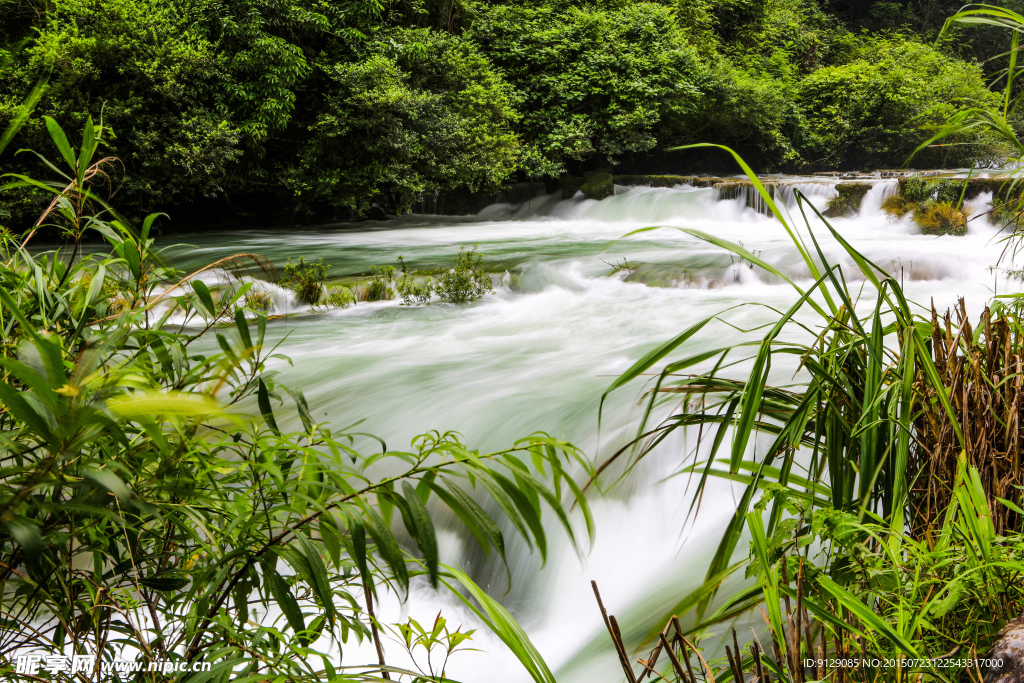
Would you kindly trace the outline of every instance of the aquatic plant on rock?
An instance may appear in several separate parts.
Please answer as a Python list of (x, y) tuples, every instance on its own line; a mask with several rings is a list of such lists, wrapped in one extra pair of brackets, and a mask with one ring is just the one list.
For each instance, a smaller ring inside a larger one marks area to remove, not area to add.
[(924, 235), (947, 235), (962, 236), (967, 234), (967, 219), (970, 212), (963, 207), (963, 201), (968, 189), (967, 181), (944, 178), (929, 178), (919, 175), (913, 175), (899, 179), (899, 193), (884, 200), (881, 209), (894, 218), (901, 218), (909, 213)]
[(871, 189), (872, 185), (868, 183), (839, 183), (835, 188), (838, 194), (829, 200), (823, 215), (830, 218), (855, 216), (859, 211), (862, 201), (867, 192)]
[(913, 211), (913, 219), (920, 228), (923, 235), (947, 235), (962, 236), (967, 234), (967, 222), (968, 212), (958, 209), (951, 204), (944, 202), (926, 202), (915, 207)]
[(461, 249), (456, 258), (455, 266), (440, 277), (434, 288), (435, 293), (444, 301), (451, 303), (462, 303), (479, 299), (493, 290), (493, 284), (490, 277), (481, 266), (482, 258), (475, 248), (468, 250)]
[(326, 275), (329, 265), (324, 263), (322, 258), (314, 262), (305, 262), (304, 257), (299, 257), (298, 263), (292, 263), (290, 258), (284, 267), (284, 276), (281, 280), (281, 285), (293, 290), (300, 302), (311, 305), (316, 305), (324, 295)]
[(586, 179), (580, 188), (583, 194), (590, 199), (601, 200), (614, 194), (614, 181), (611, 173), (598, 173)]

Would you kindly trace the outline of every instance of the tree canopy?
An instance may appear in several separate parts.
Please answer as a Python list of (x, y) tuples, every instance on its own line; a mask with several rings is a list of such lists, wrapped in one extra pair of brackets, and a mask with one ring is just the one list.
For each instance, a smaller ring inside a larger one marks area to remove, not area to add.
[[(917, 1), (848, 3), (837, 0), (652, 0), (643, 2), (548, 0), (508, 3), (489, 0), (68, 0), (0, 0), (0, 123), (11, 118), (36, 83), (47, 83), (38, 111), (75, 130), (91, 115), (113, 131), (106, 152), (122, 160), (122, 172), (112, 179), (123, 207), (157, 206), (187, 217), (189, 208), (228, 207), (236, 214), (299, 218), (360, 217), (375, 205), (397, 213), (424, 196), (452, 190), (487, 191), (514, 180), (542, 180), (607, 168), (670, 165), (676, 171), (705, 170), (706, 157), (665, 150), (694, 141), (733, 145), (763, 172), (899, 166), (928, 133), (922, 127), (963, 106), (993, 106), (982, 62), (1003, 50), (983, 31), (934, 42), (950, 3)], [(999, 154), (987, 139), (977, 137), (919, 158), (918, 165), (963, 165)], [(29, 210), (7, 201), (0, 210), (0, 223), (16, 228)], [(42, 145), (46, 132), (38, 123), (22, 132), (24, 148)]]

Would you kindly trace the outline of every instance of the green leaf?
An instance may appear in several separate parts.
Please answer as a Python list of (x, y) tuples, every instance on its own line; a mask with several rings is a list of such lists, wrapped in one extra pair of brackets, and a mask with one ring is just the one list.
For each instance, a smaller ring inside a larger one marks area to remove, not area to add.
[(44, 116), (45, 124), (52, 139), (70, 170), (70, 176), (77, 176), (77, 165), (74, 153), (64, 132), (56, 121), (48, 116)]
[(108, 406), (113, 413), (122, 418), (131, 419), (146, 418), (151, 419), (156, 416), (204, 417), (223, 414), (223, 408), (219, 403), (204, 395), (186, 392), (162, 392), (148, 391), (129, 397), (117, 397), (108, 401)]
[(434, 526), (428, 511), (413, 487), (408, 481), (402, 481), (402, 489), (414, 528), (409, 530), (414, 537), (426, 563), (431, 584), (436, 589), (438, 581), (438, 569), (439, 551)]
[(275, 420), (270, 402), (268, 389), (261, 376), (258, 380), (257, 400), (260, 411), (266, 423), (276, 434), (281, 434)]
[(453, 578), (465, 588), (480, 607), (464, 595), (450, 583), (442, 578), (443, 583), (448, 587), (452, 594), (459, 598), (506, 645), (523, 665), (535, 683), (557, 683), (545, 661), (522, 628), (506, 609), (481, 589), (464, 573), (456, 568), (445, 566), (444, 576)]
[(97, 144), (95, 127), (91, 116), (88, 116), (83, 131), (83, 138), (80, 152), (78, 157), (76, 171), (76, 176), (80, 185), (84, 183), (85, 174), (90, 164), (96, 149)]
[(215, 317), (217, 313), (216, 307), (208, 288), (201, 280), (194, 279), (189, 282), (210, 317)]
[(235, 323), (245, 350), (253, 346), (247, 320), (242, 309), (236, 309), (235, 314)]
[(326, 568), (319, 553), (313, 544), (303, 534), (298, 534), (298, 539), (312, 576), (312, 586), (324, 609), (328, 623), (333, 627), (335, 619), (335, 609), (333, 601), (333, 596)]
[(364, 511), (367, 522), (366, 529), (375, 542), (378, 553), (391, 570), (395, 579), (400, 587), (408, 593), (409, 578), (404, 556), (401, 549), (393, 535), (381, 517), (370, 507), (365, 506)]
[(268, 589), (274, 600), (286, 618), (293, 631), (297, 634), (305, 632), (306, 628), (303, 616), (297, 601), (286, 582), (273, 565), (274, 559), (262, 559), (260, 562), (263, 576), (264, 584)]

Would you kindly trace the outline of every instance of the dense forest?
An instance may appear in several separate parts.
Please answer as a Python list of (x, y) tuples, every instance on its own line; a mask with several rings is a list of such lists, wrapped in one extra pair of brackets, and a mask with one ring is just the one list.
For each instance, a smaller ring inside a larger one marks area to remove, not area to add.
[[(37, 83), (47, 84), (36, 114), (51, 116), (66, 129), (79, 130), (89, 115), (112, 131), (105, 153), (119, 158), (121, 171), (112, 178), (122, 210), (138, 213), (143, 207), (173, 210), (177, 220), (210, 215), (302, 220), (367, 216), (371, 210), (399, 213), (423, 196), (454, 190), (489, 191), (511, 181), (545, 180), (603, 169), (632, 172), (716, 172), (724, 159), (695, 152), (670, 152), (671, 147), (696, 142), (730, 144), (760, 171), (866, 170), (903, 165), (934, 123), (967, 106), (995, 107), (987, 82), (1004, 66), (1005, 37), (995, 29), (954, 28), (936, 41), (944, 22), (961, 4), (952, 0), (645, 0), (641, 2), (552, 0), (506, 3), (495, 0), (54, 0), (0, 0), (0, 122), (9, 121)], [(919, 166), (961, 166), (994, 160), (999, 152), (982, 134), (926, 151), (913, 162)], [(0, 210), (0, 223), (17, 229), (38, 209), (28, 198), (9, 199)], [(40, 116), (22, 132), (21, 147), (43, 148), (48, 138)], [(1017, 0), (996, 3), (1019, 10)]]

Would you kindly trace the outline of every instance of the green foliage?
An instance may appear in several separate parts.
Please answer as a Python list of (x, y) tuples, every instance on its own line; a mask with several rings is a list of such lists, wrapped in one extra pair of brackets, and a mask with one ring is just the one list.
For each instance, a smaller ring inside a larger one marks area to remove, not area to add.
[[(388, 664), (342, 670), (315, 643), (324, 636), (346, 648), (353, 638), (380, 641), (371, 603), (385, 588), (404, 598), (414, 577), (423, 576), (437, 587), (450, 576), (479, 592), (466, 576), (442, 566), (431, 508), (442, 504), (484, 551), (505, 558), (503, 523), (546, 557), (545, 507), (553, 510), (573, 543), (578, 539), (562, 500), (576, 500), (592, 530), (586, 503), (566, 467), (588, 465), (573, 446), (537, 433), (498, 453), (481, 453), (465, 446), (454, 433), (431, 432), (415, 438), (408, 449), (356, 447), (365, 435), (315, 422), (301, 391), (286, 392), (264, 364), (276, 349), (266, 341), (266, 317), (250, 322), (239, 307), (253, 283), (217, 292), (162, 265), (153, 248), (153, 215), (138, 230), (116, 218), (95, 191), (94, 153), (106, 130), (87, 121), (81, 146), (72, 146), (57, 124), (46, 123), (62, 160), (51, 167), (63, 176), (51, 182), (9, 173), (4, 180), (49, 191), (58, 200), (43, 220), (74, 234), (76, 252), (84, 231), (93, 229), (109, 249), (76, 259), (50, 252), (32, 253), (21, 245), (0, 264), (0, 324), (5, 342), (0, 351), (0, 582), (5, 608), (3, 651), (71, 649), (109, 660), (127, 643), (149, 659), (168, 657), (213, 661), (219, 674), (256, 679), (380, 680)], [(441, 626), (419, 644), (453, 649), (461, 638)], [(391, 679), (422, 680), (418, 673), (391, 669)], [(294, 273), (319, 275), (321, 265), (300, 263)], [(165, 325), (171, 312), (183, 316), (184, 324)], [(520, 630), (518, 652), (533, 650)], [(533, 672), (537, 663), (527, 656), (523, 663)]]
[[(748, 513), (758, 490), (775, 481), (817, 506), (826, 505), (858, 515), (876, 514), (895, 530), (904, 530), (912, 472), (909, 467), (914, 449), (912, 424), (924, 409), (948, 417), (950, 428), (962, 446), (965, 439), (928, 349), (930, 325), (918, 317), (906, 299), (899, 283), (855, 249), (826, 222), (826, 227), (853, 262), (864, 282), (851, 285), (840, 268), (831, 265), (811, 232), (809, 240), (796, 231), (746, 163), (732, 153), (798, 251), (815, 284), (806, 288), (769, 263), (739, 245), (693, 229), (681, 230), (739, 256), (791, 286), (799, 298), (757, 341), (708, 350), (668, 362), (659, 374), (638, 431), (633, 456), (639, 460), (676, 429), (700, 426), (703, 444), (691, 462), (680, 462), (680, 472), (699, 473), (701, 490), (711, 475), (745, 483), (746, 489), (706, 574), (709, 581), (728, 570)], [(697, 322), (640, 360), (609, 387), (608, 393), (644, 374), (714, 320), (714, 316)], [(768, 381), (771, 368), (791, 356), (799, 357), (809, 379), (797, 387), (777, 386)], [(668, 402), (674, 407), (672, 414), (652, 430), (647, 421), (657, 405)], [(870, 311), (854, 305), (866, 285), (875, 301)], [(771, 537), (781, 520), (781, 508), (774, 508), (765, 532)], [(716, 361), (710, 370), (674, 375), (712, 358)], [(750, 368), (747, 379), (737, 381), (731, 374), (737, 363)], [(806, 317), (797, 320), (798, 313), (820, 321), (809, 339)], [(749, 449), (758, 437), (767, 439), (754, 457)], [(661, 390), (665, 382), (672, 382), (667, 400)], [(689, 398), (680, 404), (680, 393)]]
[[(817, 69), (800, 83), (797, 97), (807, 113), (808, 131), (807, 154), (863, 169), (874, 168), (909, 156), (929, 135), (926, 131), (916, 132), (911, 127), (938, 123), (964, 107), (995, 108), (999, 98), (987, 90), (979, 67), (950, 58), (933, 48), (910, 40), (878, 39), (865, 41), (853, 51), (851, 62)], [(957, 140), (964, 145), (931, 152), (919, 162), (937, 165), (969, 165), (971, 159), (988, 154), (981, 146), (993, 143), (990, 135), (966, 134)]]
[(395, 293), (402, 298), (402, 305), (427, 304), (433, 301), (453, 303), (464, 303), (477, 300), (494, 290), (490, 275), (482, 268), (482, 255), (478, 254), (475, 246), (469, 250), (462, 248), (455, 258), (454, 265), (435, 279), (429, 276), (418, 276), (408, 271), (403, 256), (398, 258), (401, 276), (397, 276), (395, 266), (375, 266), (371, 268), (372, 278), (366, 289), (368, 300), (391, 299)]
[(937, 201), (916, 206), (913, 213), (914, 220), (921, 228), (922, 234), (931, 235), (947, 235), (961, 236), (967, 234), (967, 222), (968, 212), (957, 208), (953, 203)]
[(272, 301), (270, 293), (257, 285), (250, 289), (245, 295), (244, 299), (246, 308), (255, 312), (260, 312), (265, 313), (269, 311), (272, 305)]
[(341, 60), (324, 66), (327, 78), (321, 94), (326, 104), (309, 129), (309, 140), (300, 147), (298, 164), (284, 182), (301, 202), (320, 202), (361, 212), (369, 208), (371, 199), (384, 194), (391, 209), (402, 211), (422, 193), (462, 187), (472, 190), (495, 187), (514, 171), (520, 146), (511, 128), (518, 118), (516, 95), (475, 46), (466, 39), (418, 29), (388, 31), (362, 47), (357, 60)]
[(962, 207), (962, 198), (966, 188), (964, 182), (946, 178), (940, 179), (927, 178), (918, 174), (899, 179), (899, 193), (884, 200), (882, 207), (885, 212), (894, 217), (901, 217), (910, 212), (924, 235), (954, 235), (961, 236), (967, 233), (967, 219), (969, 212)]
[(687, 29), (681, 25), (669, 7), (643, 1), (613, 9), (566, 7), (555, 4), (498, 5), (487, 8), (473, 25), (472, 36), (521, 95), (523, 103), (524, 165), (533, 175), (558, 175), (569, 163), (592, 158), (611, 164), (629, 154), (655, 149), (662, 125), (681, 124), (696, 108), (702, 86), (709, 76)]
[(324, 297), (326, 276), (329, 265), (324, 263), (322, 258), (314, 262), (305, 262), (303, 257), (300, 257), (297, 263), (292, 263), (290, 258), (284, 267), (284, 276), (281, 280), (282, 285), (293, 290), (301, 303), (316, 305)]
[[(477, 0), (464, 3), (420, 2), (385, 5), (363, 0), (324, 3), (229, 0), (220, 3), (144, 0), (58, 0), (31, 12), (26, 4), (5, 0), (13, 19), (0, 29), (0, 118), (11, 119), (40, 79), (49, 83), (37, 106), (65, 127), (80, 128), (89, 114), (108, 123), (107, 151), (120, 160), (106, 170), (129, 214), (139, 216), (144, 205), (186, 206), (194, 219), (214, 203), (248, 218), (355, 218), (403, 213), (424, 197), (454, 191), (491, 191), (509, 181), (629, 167), (635, 172), (671, 163), (703, 170), (713, 162), (702, 154), (663, 156), (665, 147), (702, 141), (733, 145), (766, 170), (897, 166), (929, 136), (918, 127), (938, 125), (960, 110), (994, 113), (997, 103), (972, 55), (995, 56), (992, 26), (976, 44), (967, 29), (949, 28), (936, 46), (930, 46), (946, 4), (875, 2), (862, 14), (840, 4), (810, 0), (685, 0), (593, 5), (567, 0), (535, 0), (523, 5)], [(960, 127), (952, 144), (926, 150), (922, 164), (957, 166), (1001, 157), (1004, 134), (985, 126)], [(0, 191), (0, 225), (27, 226), (45, 203), (41, 196)], [(46, 129), (34, 120), (23, 131), (25, 147), (39, 147), (48, 140)]]
[(357, 300), (356, 296), (349, 287), (341, 286), (329, 288), (325, 302), (328, 306), (340, 308), (346, 308), (356, 304)]
[(371, 271), (372, 275), (371, 280), (366, 290), (366, 294), (367, 300), (372, 301), (388, 300), (393, 298), (393, 285), (395, 273), (395, 268), (392, 266), (372, 266)]
[(434, 291), (441, 300), (452, 303), (462, 303), (479, 299), (492, 291), (493, 286), (489, 275), (481, 267), (482, 256), (476, 252), (476, 246), (469, 250), (461, 249), (455, 260), (455, 266), (440, 276)]
[[(768, 613), (778, 612), (780, 595), (788, 607), (794, 599), (798, 613), (803, 607), (806, 628), (838, 653), (856, 653), (860, 659), (890, 659), (955, 652), (967, 643), (969, 647), (951, 660), (961, 662), (987, 652), (1001, 627), (1024, 608), (1024, 537), (1016, 532), (1004, 537), (995, 534), (991, 511), (977, 470), (960, 460), (951, 503), (931, 540), (914, 539), (869, 514), (868, 519), (829, 506), (815, 507), (808, 500), (782, 487), (770, 487), (750, 516), (753, 533), (747, 576), (756, 576), (766, 595)], [(790, 620), (790, 636), (781, 649), (794, 648), (794, 659), (819, 658), (812, 647), (793, 635)], [(925, 676), (941, 674), (953, 680), (970, 680), (968, 667), (954, 665), (938, 672), (918, 665)], [(770, 536), (765, 536), (764, 523), (771, 505), (783, 507), (785, 516)], [(853, 665), (870, 679), (875, 675), (870, 664)], [(776, 620), (775, 634), (786, 633), (781, 619)]]

